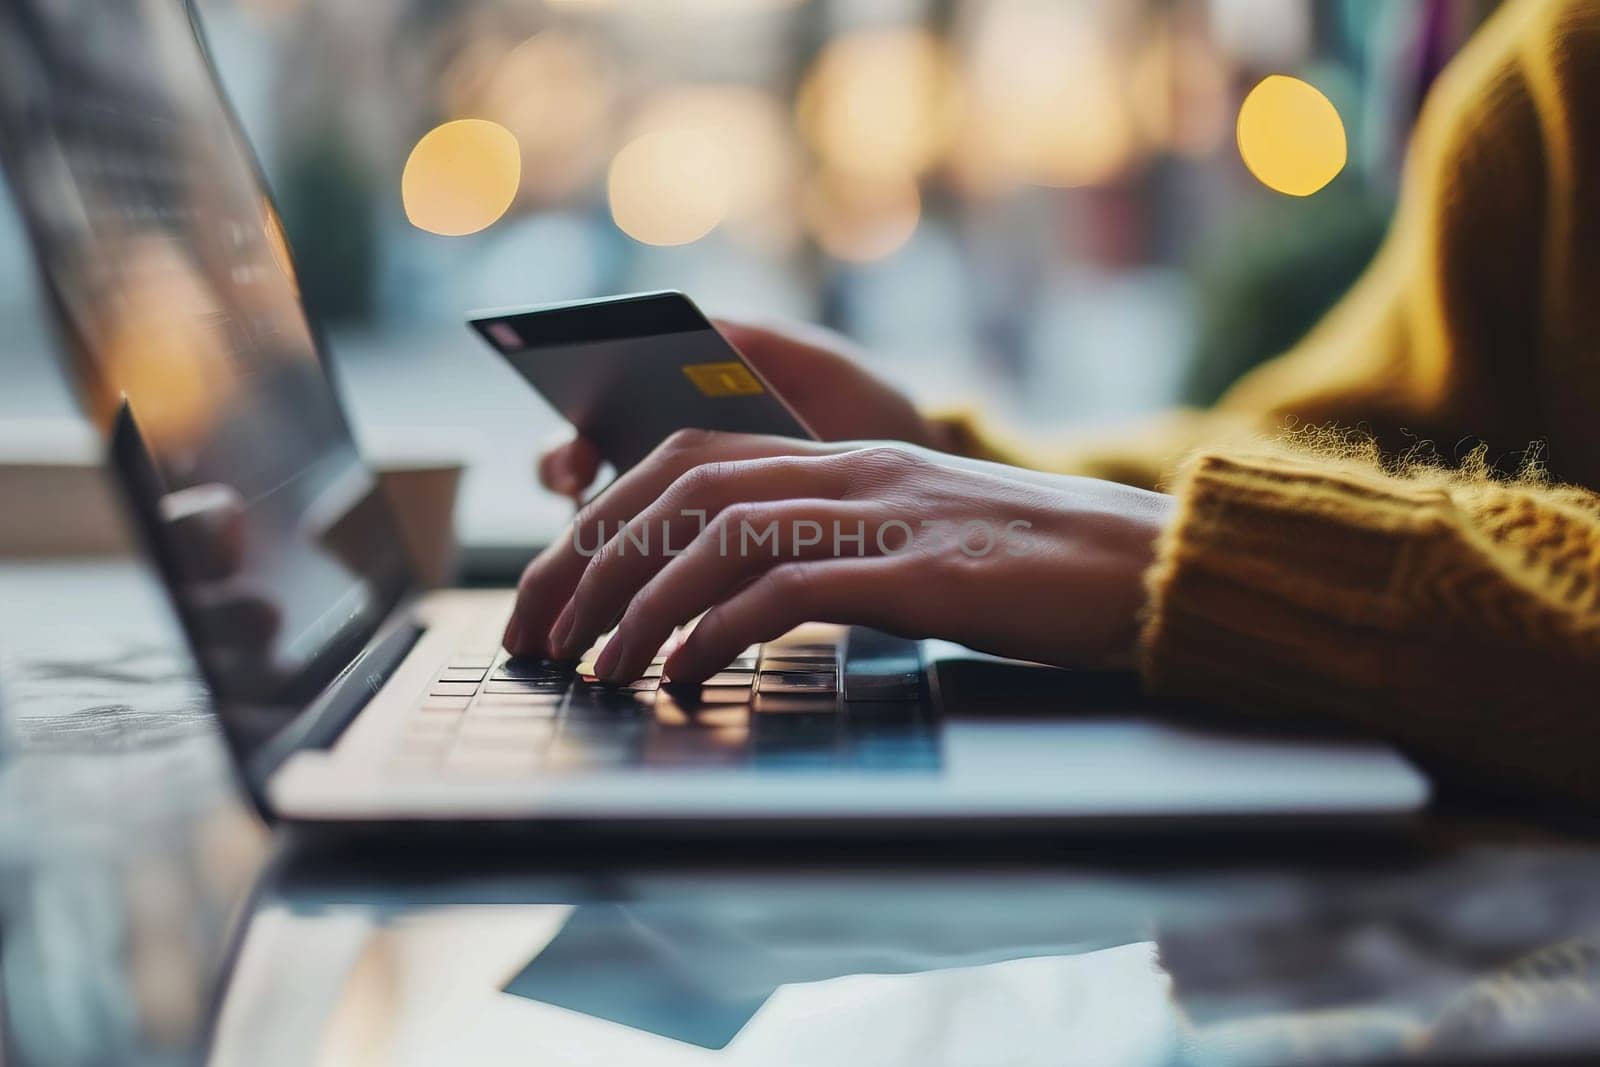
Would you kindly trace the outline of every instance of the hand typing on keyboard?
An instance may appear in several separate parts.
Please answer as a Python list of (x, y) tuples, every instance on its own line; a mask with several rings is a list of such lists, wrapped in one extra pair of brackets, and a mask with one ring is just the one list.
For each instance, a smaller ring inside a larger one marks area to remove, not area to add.
[(573, 657), (616, 623), (616, 632), (593, 664), (597, 677), (615, 683), (639, 678), (676, 626), (705, 614), (664, 663), (668, 676), (689, 683), (712, 676), (752, 644), (773, 639), (806, 620), (858, 624), (905, 635), (941, 637), (1001, 655), (1064, 665), (1116, 665), (1130, 660), (1155, 540), (1173, 507), (1166, 496), (1090, 479), (1050, 475), (898, 445), (807, 442), (784, 438), (690, 431), (676, 434), (583, 509), (565, 535), (527, 566), (504, 638), (509, 652)]
[(675, 682), (664, 675), (664, 655), (653, 658), (636, 681), (610, 684), (594, 675), (594, 656), (603, 650), (604, 639), (580, 661), (512, 657), (488, 648), (461, 648), (437, 674), (396, 739), (389, 770), (398, 775), (526, 775), (642, 764), (665, 770), (754, 765), (767, 769), (925, 773), (940, 767), (940, 746), (916, 644), (871, 631), (853, 631), (841, 655), (838, 628), (807, 626), (766, 645), (746, 648), (721, 671), (694, 683)]

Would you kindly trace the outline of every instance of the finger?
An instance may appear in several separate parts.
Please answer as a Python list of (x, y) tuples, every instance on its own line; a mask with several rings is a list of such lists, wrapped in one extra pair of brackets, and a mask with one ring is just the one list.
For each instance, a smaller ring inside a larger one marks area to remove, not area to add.
[(775, 639), (805, 621), (869, 626), (893, 632), (911, 619), (925, 625), (922, 583), (916, 569), (897, 556), (787, 562), (770, 570), (706, 614), (665, 664), (664, 672), (675, 681), (693, 682), (702, 680), (728, 664), (748, 645)]
[(514, 608), (503, 639), (508, 652), (525, 655), (555, 654), (549, 640), (551, 624), (566, 605), (591, 556), (605, 540), (604, 534), (634, 516), (685, 471), (707, 462), (789, 454), (819, 454), (830, 447), (786, 438), (680, 430), (583, 508), (566, 532), (528, 565), (521, 578)]
[(850, 553), (853, 557), (873, 551), (871, 533), (881, 508), (876, 504), (817, 499), (735, 504), (725, 509), (684, 552), (671, 560), (633, 596), (617, 630), (597, 662), (596, 673), (616, 682), (636, 678), (675, 628), (733, 594), (761, 573), (797, 560), (824, 560)]
[(556, 643), (567, 650), (585, 648), (620, 615), (635, 593), (670, 560), (669, 546), (684, 547), (701, 532), (701, 528), (737, 501), (763, 502), (795, 497), (837, 497), (845, 485), (845, 475), (837, 464), (815, 457), (777, 457), (700, 466), (685, 473), (654, 501), (629, 520), (590, 560), (572, 596), (572, 603), (561, 628), (552, 630)]
[(820, 338), (807, 339), (794, 330), (718, 318), (715, 323), (724, 336), (771, 384), (778, 393), (793, 403), (802, 403), (820, 388), (827, 388), (829, 381), (819, 382), (817, 372), (821, 364), (836, 362), (838, 358), (823, 345)]
[(541, 484), (553, 492), (572, 498), (578, 498), (597, 477), (602, 460), (597, 447), (585, 438), (575, 437), (545, 452), (539, 459), (538, 473)]

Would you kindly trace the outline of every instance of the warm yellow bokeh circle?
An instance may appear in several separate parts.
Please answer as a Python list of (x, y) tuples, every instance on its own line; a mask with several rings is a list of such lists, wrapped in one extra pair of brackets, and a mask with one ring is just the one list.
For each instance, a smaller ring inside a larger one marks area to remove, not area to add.
[(1346, 134), (1337, 110), (1324, 94), (1304, 81), (1284, 75), (1270, 75), (1250, 91), (1240, 107), (1237, 126), (1238, 143), (1243, 160), (1252, 174), (1266, 186), (1287, 195), (1308, 196), (1323, 188), (1343, 169), (1347, 158)]
[(517, 194), (521, 176), (521, 152), (516, 137), (500, 124), (480, 119), (462, 119), (444, 123), (423, 135), (411, 152), (402, 174), (402, 201), (409, 221), (418, 228), (444, 236), (460, 236), (480, 231), (497, 221), (510, 207)]
[(665, 246), (688, 244), (705, 236), (721, 222), (728, 212), (730, 195), (729, 180), (732, 165), (727, 146), (709, 129), (687, 127), (662, 129), (644, 133), (624, 146), (615, 156), (608, 171), (608, 197), (614, 222), (622, 231), (641, 243)]

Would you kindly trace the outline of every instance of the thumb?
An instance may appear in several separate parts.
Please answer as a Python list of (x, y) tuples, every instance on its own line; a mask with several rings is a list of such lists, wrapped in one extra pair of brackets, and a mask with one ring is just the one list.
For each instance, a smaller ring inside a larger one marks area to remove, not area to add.
[(824, 365), (834, 361), (828, 352), (786, 332), (757, 325), (718, 319), (715, 323), (724, 336), (777, 391), (792, 400), (800, 400), (810, 394), (829, 376), (823, 373)]

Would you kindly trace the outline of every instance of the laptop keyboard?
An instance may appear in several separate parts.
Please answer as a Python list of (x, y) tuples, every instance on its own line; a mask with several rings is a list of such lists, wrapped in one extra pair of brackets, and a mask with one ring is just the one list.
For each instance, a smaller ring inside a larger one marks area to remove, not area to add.
[(701, 768), (721, 766), (825, 770), (930, 771), (939, 767), (938, 733), (929, 708), (916, 643), (869, 631), (853, 631), (844, 656), (835, 644), (782, 639), (750, 648), (719, 673), (692, 687), (673, 683), (661, 675), (665, 656), (656, 657), (639, 680), (618, 686), (601, 681), (591, 674), (594, 650), (578, 663), (509, 657), (502, 651), (468, 650), (451, 657), (414, 708), (393, 752), (389, 771), (404, 776), (514, 776), (635, 766)]

